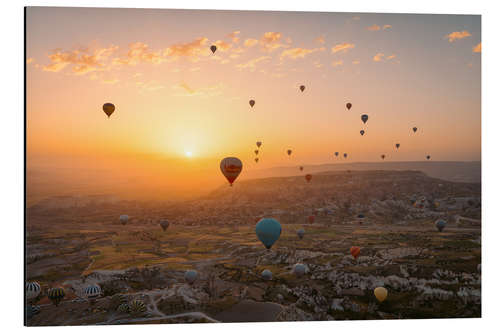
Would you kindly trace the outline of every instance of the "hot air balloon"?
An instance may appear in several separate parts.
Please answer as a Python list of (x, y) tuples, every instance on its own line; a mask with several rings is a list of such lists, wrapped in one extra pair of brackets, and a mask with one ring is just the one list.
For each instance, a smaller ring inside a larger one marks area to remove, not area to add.
[(357, 218), (360, 219), (364, 219), (365, 218), (364, 214), (360, 213), (361, 214), (358, 214)]
[(268, 281), (272, 279), (272, 272), (270, 270), (266, 269), (261, 273), (261, 275), (264, 280)]
[(314, 215), (310, 215), (308, 218), (309, 223), (312, 224), (313, 224), (315, 220), (315, 216)]
[(65, 296), (65, 292), (63, 288), (61, 287), (57, 287), (50, 289), (48, 292), (48, 297), (55, 306), (58, 306), (60, 302)]
[(294, 265), (293, 269), (293, 273), (297, 276), (299, 277), (304, 275), (306, 272), (307, 268), (304, 264), (298, 263)]
[(303, 238), (305, 233), (304, 229), (299, 229), (297, 232), (298, 237), (301, 239)]
[(362, 136), (366, 133), (365, 132), (364, 130), (360, 130), (361, 137)]
[(384, 161), (385, 158), (385, 155), (383, 154), (382, 153), (381, 157)]
[(282, 231), (281, 225), (276, 219), (272, 218), (262, 218), (257, 224), (255, 230), (256, 234), (258, 238), (268, 250), (271, 249), (272, 245), (278, 240), (281, 234), (281, 229)]
[(261, 141), (257, 141), (256, 144), (259, 149), (262, 144), (262, 142)]
[(374, 289), (374, 294), (377, 299), (379, 302), (383, 302), (387, 297), (388, 293), (387, 289), (383, 287), (378, 287)]
[(287, 152), (288, 155), (290, 156), (292, 152), (292, 150), (290, 149), (288, 149)]
[(32, 281), (34, 282), (27, 282), (26, 285), (26, 298), (29, 300), (33, 299), (39, 296), (41, 289), (40, 285), (38, 282)]
[(439, 232), (442, 232), (446, 225), (447, 224), (445, 220), (440, 219), (435, 222), (435, 225)]
[(259, 150), (254, 150), (254, 152), (257, 156), (259, 152)]
[(118, 312), (124, 313), (128, 313), (129, 311), (129, 304), (127, 303), (121, 303), (118, 307), (118, 309), (117, 307)]
[(356, 260), (359, 255), (360, 253), (360, 248), (358, 246), (354, 246), (350, 248), (350, 252), (352, 256), (353, 256)]
[(340, 152), (335, 152), (335, 156), (338, 157), (339, 153)]
[(108, 117), (109, 118), (115, 110), (115, 108), (114, 104), (110, 103), (105, 103), (102, 108), (104, 112)]
[(414, 133), (417, 131), (417, 127), (413, 127), (413, 129), (412, 129)]
[(34, 316), (40, 313), (40, 307), (35, 305), (29, 304), (26, 307), (26, 315), (28, 319), (30, 319)]
[(255, 104), (255, 100), (250, 100), (249, 103), (252, 108)]
[(352, 106), (352, 104), (351, 103), (347, 103), (346, 106), (347, 109), (350, 110)]
[(127, 215), (120, 215), (119, 219), (120, 219), (121, 224), (124, 225), (128, 222), (129, 218), (129, 216)]
[(362, 123), (366, 123), (368, 119), (368, 115), (364, 114), (361, 116), (361, 120), (364, 122)]
[(229, 182), (231, 186), (241, 172), (242, 170), (242, 161), (235, 157), (226, 157), (221, 161), (220, 166), (221, 171), (226, 178)]
[(196, 280), (198, 275), (197, 271), (193, 270), (189, 270), (185, 272), (184, 277), (186, 281), (190, 284), (193, 284)]
[(300, 171), (303, 171), (303, 166), (301, 166), (299, 167)]
[(259, 159), (260, 158), (256, 158), (254, 159), (257, 164), (259, 160)]
[(343, 156), (345, 158), (347, 158), (348, 154), (347, 156), (347, 153), (344, 153)]
[(305, 178), (308, 183), (311, 181), (312, 177), (312, 175), (311, 174), (307, 174), (306, 173)]
[(429, 155), (427, 155), (426, 158), (428, 160), (432, 157)]
[(163, 230), (163, 231), (167, 231), (166, 230), (169, 226), (169, 221), (165, 219), (163, 220), (161, 220), (159, 224)]
[(399, 149), (400, 145), (401, 144), (397, 143), (395, 145), (396, 149)]
[(215, 51), (216, 53), (217, 47), (215, 45), (211, 45), (210, 49), (214, 55)]
[(303, 85), (302, 86), (301, 84), (300, 89), (302, 93), (305, 89), (305, 86)]
[(132, 300), (128, 306), (128, 309), (131, 314), (135, 315), (140, 314), (146, 312), (147, 309), (145, 304), (142, 300), (136, 299), (134, 300)]
[(101, 294), (101, 290), (100, 286), (96, 284), (94, 284), (87, 286), (84, 290), (84, 294), (89, 300), (94, 299), (100, 296)]

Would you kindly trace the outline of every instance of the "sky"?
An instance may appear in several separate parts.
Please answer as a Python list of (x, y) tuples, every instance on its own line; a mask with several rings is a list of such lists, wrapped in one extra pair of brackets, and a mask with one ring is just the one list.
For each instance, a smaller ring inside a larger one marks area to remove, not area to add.
[[(481, 17), (476, 15), (442, 15), (180, 10), (29, 7), (26, 14), (27, 98), (27, 169), (40, 178), (51, 181), (63, 175), (67, 184), (81, 183), (103, 191), (131, 191), (125, 184), (136, 184), (135, 190), (167, 194), (219, 186), (225, 182), (219, 170), (220, 159), (235, 155), (243, 161), (242, 180), (247, 170), (284, 166), (343, 162), (333, 156), (334, 151), (350, 154), (346, 162), (380, 161), (380, 155), (385, 153), (387, 161), (421, 161), (428, 155), (439, 161), (476, 161), (481, 159)], [(101, 109), (105, 102), (112, 102), (117, 108), (109, 120)], [(255, 141), (262, 141), (258, 163), (254, 162)], [(365, 125), (361, 120), (362, 113), (370, 117)], [(211, 44), (218, 46), (214, 55), (210, 50)], [(400, 142), (401, 148), (396, 152), (394, 144)], [(292, 156), (286, 156), (286, 149), (292, 149)], [(349, 102), (353, 105), (349, 111), (344, 105)], [(253, 108), (249, 105), (250, 98), (256, 102)], [(305, 85), (304, 93), (299, 91), (299, 85)]]

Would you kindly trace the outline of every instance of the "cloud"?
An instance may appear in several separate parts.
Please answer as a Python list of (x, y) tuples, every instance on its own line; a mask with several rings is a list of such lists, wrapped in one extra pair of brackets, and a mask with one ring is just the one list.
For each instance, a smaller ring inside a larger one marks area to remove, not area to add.
[(282, 34), (278, 32), (267, 32), (261, 37), (260, 42), (260, 44), (263, 50), (266, 51), (270, 52), (274, 51), (274, 50), (282, 47), (284, 48), (288, 47), (288, 45), (279, 43), (281, 39), (282, 35)]
[(384, 54), (382, 53), (378, 53), (373, 57), (373, 61), (378, 62), (382, 61), (383, 60)]
[(263, 61), (265, 61), (271, 58), (270, 56), (262, 56), (251, 60), (246, 63), (236, 65), (237, 68), (240, 69), (249, 69), (252, 71), (254, 71), (256, 67), (257, 64)]
[(315, 40), (316, 42), (321, 44), (325, 44), (325, 39), (324, 35), (322, 35), (318, 37)]
[(195, 89), (190, 86), (186, 82), (182, 82), (173, 86), (173, 89), (179, 91), (173, 95), (185, 97), (189, 96), (208, 97), (220, 95), (222, 93), (223, 85), (219, 83), (220, 84), (213, 85), (206, 87)]
[(481, 42), (479, 43), (473, 48), (473, 52), (476, 53), (481, 53), (482, 51), (482, 44)]
[(383, 30), (391, 29), (392, 27), (392, 25), (386, 24), (383, 26)]
[(228, 50), (232, 47), (232, 44), (225, 42), (221, 40), (218, 40), (213, 44), (217, 46), (217, 50), (222, 52), (226, 52)]
[(35, 59), (31, 57), (26, 60), (26, 64), (28, 64), (33, 63)]
[(305, 58), (306, 55), (320, 51), (324, 51), (325, 50), (322, 46), (322, 48), (306, 49), (302, 48), (298, 48), (288, 49), (283, 51), (280, 56), (280, 60), (287, 58), (295, 59), (300, 58)]
[(107, 84), (113, 85), (114, 84), (118, 83), (119, 81), (119, 80), (115, 78), (113, 79), (106, 79), (102, 81), (102, 83)]
[(244, 41), (244, 46), (247, 47), (251, 47), (257, 44), (258, 42), (258, 40), (257, 39), (249, 38)]
[(462, 30), (464, 31), (456, 31), (449, 34), (444, 37), (447, 38), (450, 43), (456, 41), (454, 40), (458, 40), (471, 36), (471, 34), (466, 30)]
[(323, 65), (320, 61), (316, 61), (313, 63), (314, 67), (318, 68), (322, 68), (323, 66)]
[(335, 67), (343, 65), (343, 60), (336, 60), (338, 61), (333, 61), (332, 64), (333, 67)]
[(348, 43), (341, 43), (343, 44), (338, 44), (331, 48), (331, 52), (333, 53), (342, 52), (346, 52), (350, 49), (354, 48), (355, 46), (354, 44)]
[(355, 60), (351, 62), (353, 63), (352, 64), (356, 65), (360, 64), (360, 61), (359, 60)]
[(208, 40), (206, 37), (200, 37), (191, 42), (175, 44), (170, 46), (163, 51), (164, 56), (169, 57), (174, 60), (182, 57), (187, 58), (194, 62), (198, 61), (200, 56), (205, 56), (210, 54), (211, 52), (209, 49), (207, 44)]
[(228, 36), (230, 38), (231, 38), (234, 43), (238, 43), (239, 42), (239, 38), (238, 36), (240, 33), (240, 31), (235, 31), (231, 32)]
[(368, 27), (367, 29), (370, 31), (378, 31), (382, 28), (376, 24), (372, 24), (374, 25)]
[(105, 64), (107, 58), (113, 54), (119, 47), (112, 45), (107, 48), (99, 48), (92, 51), (85, 49), (80, 49), (69, 51), (62, 51), (59, 49), (54, 50), (53, 53), (49, 54), (48, 56), (51, 62), (47, 65), (42, 67), (44, 71), (59, 72), (68, 66), (72, 66), (72, 72), (77, 75), (83, 75), (96, 70), (105, 70), (107, 66)]

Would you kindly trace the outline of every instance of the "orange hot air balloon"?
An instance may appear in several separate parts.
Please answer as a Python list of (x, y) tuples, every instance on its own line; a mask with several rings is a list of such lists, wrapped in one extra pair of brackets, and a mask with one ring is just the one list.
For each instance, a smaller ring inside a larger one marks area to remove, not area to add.
[(315, 216), (313, 215), (312, 215), (308, 217), (309, 223), (312, 224), (313, 224), (315, 220)]
[(213, 52), (211, 53), (215, 53), (217, 49), (218, 48), (214, 45), (213, 44), (210, 48), (210, 50)]
[(288, 149), (287, 152), (288, 155), (290, 156), (292, 152), (292, 150), (290, 149)]
[(350, 110), (352, 106), (352, 104), (351, 103), (347, 103), (346, 106), (348, 110)]
[(238, 177), (242, 170), (242, 164), (241, 160), (235, 157), (226, 157), (221, 161), (220, 166), (221, 171), (226, 178), (229, 182), (231, 186), (236, 179)]
[(102, 108), (103, 108), (103, 110), (108, 117), (109, 118), (115, 110), (115, 108), (114, 104), (110, 103), (105, 103)]
[(306, 173), (305, 178), (307, 181), (308, 182), (310, 182), (312, 178), (312, 175), (311, 174), (307, 174)]
[(378, 287), (374, 289), (374, 294), (377, 299), (379, 302), (383, 302), (387, 297), (388, 293), (387, 289), (383, 287)]
[(302, 86), (301, 84), (300, 89), (302, 93), (305, 89), (305, 86), (303, 85)]
[(360, 253), (360, 248), (356, 246), (354, 246), (350, 248), (350, 252), (352, 256), (353, 256), (356, 260), (359, 255)]
[(255, 104), (255, 100), (250, 100), (249, 103), (252, 108)]

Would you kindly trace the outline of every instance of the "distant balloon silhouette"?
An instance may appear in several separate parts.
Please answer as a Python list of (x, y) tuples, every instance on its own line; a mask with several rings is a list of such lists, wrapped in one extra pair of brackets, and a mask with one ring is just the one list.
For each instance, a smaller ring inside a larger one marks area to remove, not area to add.
[(381, 157), (384, 161), (385, 158), (385, 155), (383, 154), (382, 153)]
[(185, 272), (184, 277), (187, 282), (191, 285), (195, 282), (198, 276), (198, 275), (197, 271), (193, 270), (189, 270)]
[(351, 103), (347, 103), (346, 106), (347, 109), (350, 110), (352, 106), (352, 104)]
[(169, 227), (169, 223), (168, 220), (161, 220), (159, 224), (160, 224), (160, 225), (163, 230), (163, 231), (167, 231), (165, 230)]
[(343, 156), (345, 158), (347, 158), (348, 154), (346, 153), (344, 153)]
[(103, 108), (104, 113), (108, 116), (108, 118), (112, 115), (115, 110), (115, 105), (111, 103), (105, 103), (102, 108)]
[(242, 170), (242, 161), (235, 157), (226, 157), (221, 161), (220, 166), (221, 171), (226, 178), (229, 182), (231, 186), (236, 179), (238, 177)]
[(366, 133), (365, 132), (364, 130), (360, 130), (361, 137), (362, 136)]
[(361, 120), (364, 122), (362, 123), (366, 123), (368, 119), (368, 115), (364, 114), (361, 116)]
[(259, 149), (262, 144), (262, 142), (261, 141), (257, 141), (256, 144)]
[(400, 145), (401, 144), (397, 143), (395, 145), (396, 149), (399, 149)]
[(311, 174), (307, 174), (306, 173), (305, 178), (307, 181), (308, 182), (310, 182), (312, 178), (312, 175)]
[(252, 108), (255, 104), (255, 101), (254, 100), (250, 100), (249, 103)]
[(338, 157), (339, 153), (340, 152), (335, 152), (335, 156)]
[(214, 45), (213, 45), (210, 47), (210, 49), (214, 55), (215, 51), (216, 53), (217, 47)]
[(302, 86), (301, 84), (300, 89), (302, 93), (305, 89), (305, 86), (303, 85)]
[(301, 239), (303, 238), (305, 233), (304, 229), (299, 229), (297, 232), (298, 237)]
[(303, 171), (304, 167), (303, 169), (303, 166), (301, 166), (299, 167), (300, 171)]
[(259, 160), (259, 159), (260, 158), (256, 158), (254, 159), (257, 164)]
[(259, 150), (254, 150), (254, 152), (257, 156), (259, 152)]
[(297, 276), (299, 277), (304, 275), (306, 272), (307, 268), (304, 264), (298, 263), (294, 265), (293, 269), (293, 273)]
[(428, 160), (432, 157), (429, 155), (427, 155), (426, 158)]
[(129, 216), (127, 215), (120, 215), (119, 219), (120, 219), (121, 224), (124, 225), (128, 222), (129, 218)]
[(272, 272), (267, 269), (265, 269), (261, 274), (262, 278), (267, 281), (272, 280)]
[(439, 232), (442, 232), (446, 225), (447, 224), (445, 220), (440, 219), (435, 222), (435, 225)]
[(287, 153), (289, 156), (292, 154), (292, 150), (290, 149), (289, 150), (288, 148)]
[(414, 133), (417, 131), (417, 127), (413, 127), (413, 129), (412, 129)]

